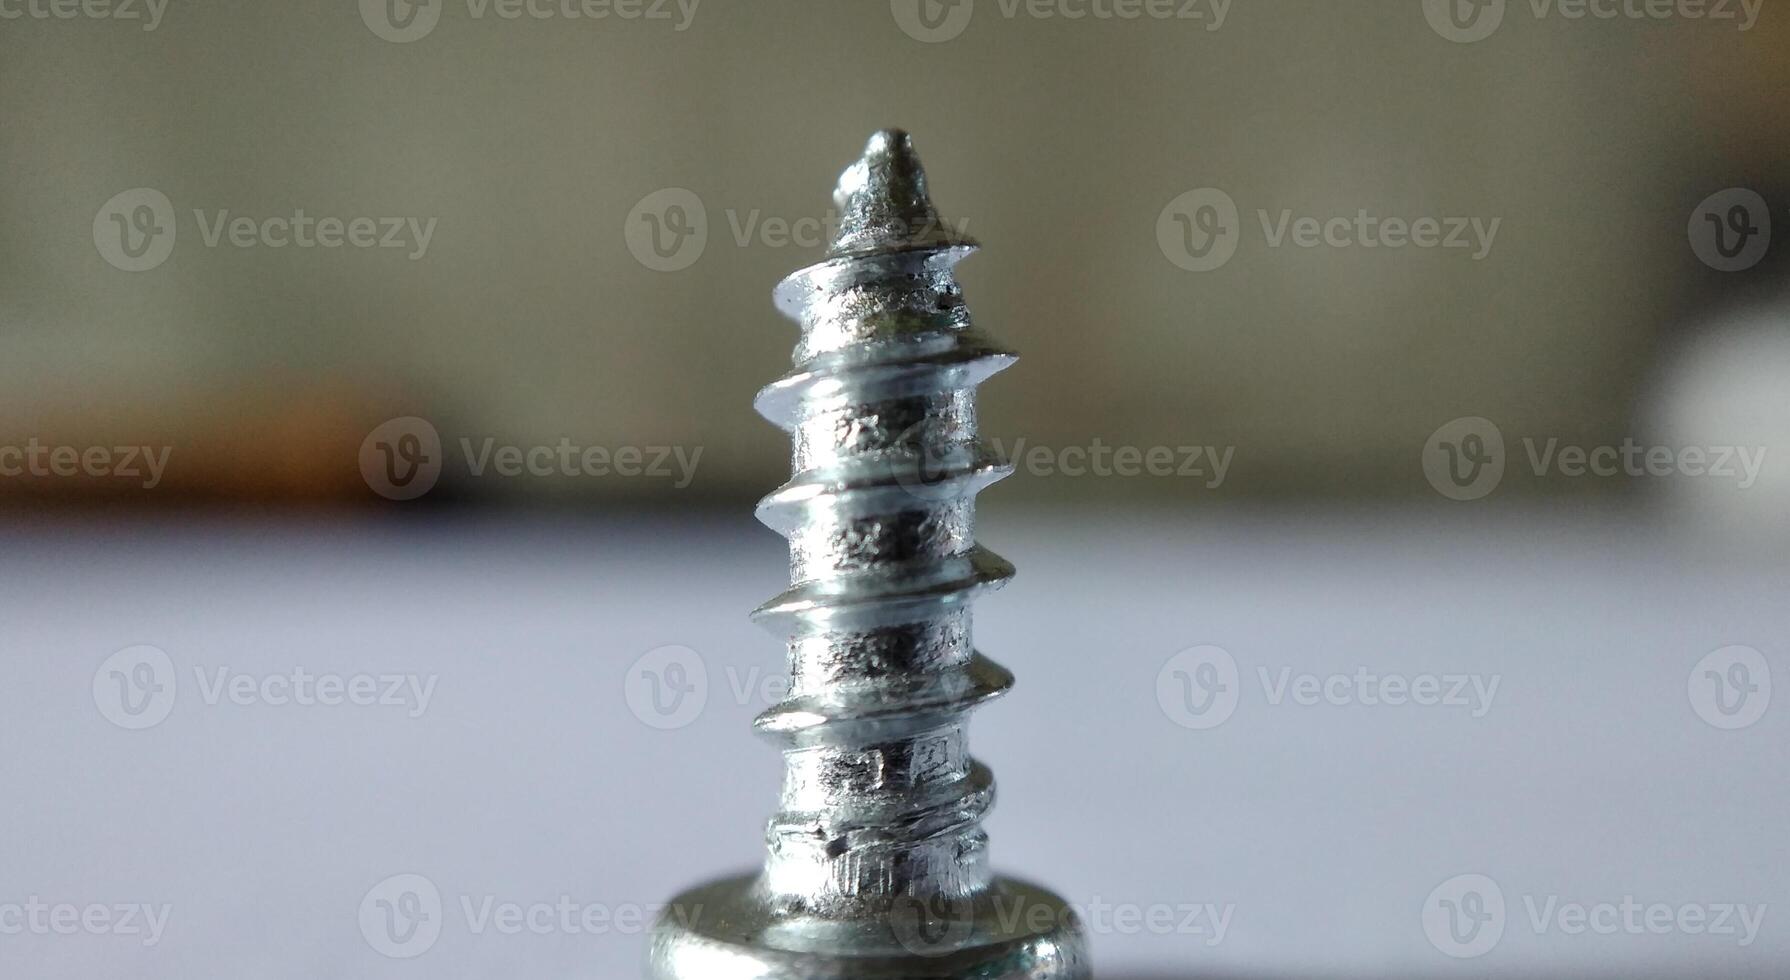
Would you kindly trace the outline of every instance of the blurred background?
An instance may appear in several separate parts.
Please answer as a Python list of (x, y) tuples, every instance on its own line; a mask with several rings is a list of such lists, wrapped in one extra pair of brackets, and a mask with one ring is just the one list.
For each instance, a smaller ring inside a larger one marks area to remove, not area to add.
[[(976, 322), (1023, 355), (982, 390), (982, 427), (1019, 466), (983, 499), (984, 537), (1022, 570), (977, 627), (1021, 688), (978, 723), (978, 748), (1003, 780), (995, 854), (1082, 904), (1236, 901), (1233, 933), (1095, 931), (1098, 962), (1145, 976), (1781, 976), (1790, 966), (1782, 834), (1785, 711), (1730, 712), (1784, 673), (1790, 493), (1790, 121), (1790, 15), (1759, 0), (891, 0), (377, 0), (235, 5), (163, 0), (0, 0), (0, 610), (11, 634), (6, 820), (0, 880), (0, 959), (25, 976), (631, 976), (639, 930), (521, 942), (467, 932), (459, 896), (651, 904), (699, 877), (756, 861), (779, 764), (746, 730), (781, 652), (743, 613), (782, 586), (782, 542), (750, 521), (752, 502), (788, 477), (788, 437), (751, 411), (754, 392), (786, 371), (797, 330), (769, 304), (771, 286), (825, 251), (834, 181), (878, 127), (912, 132), (944, 215), (985, 247), (959, 269)], [(1499, 675), (1507, 710), (1438, 719), (1273, 701), (1276, 670), (1351, 673)], [(1756, 943), (1720, 946), (1703, 935), (1584, 936), (1539, 927), (1524, 898), (1617, 901), (1632, 891), (1646, 901), (1771, 904)], [(432, 712), (276, 708), (217, 696), (215, 670), (283, 678), (294, 669), (441, 678)], [(448, 925), (432, 958), (393, 956), (355, 928), (356, 907), (400, 871), (432, 878)], [(7, 902), (173, 902), (166, 942), (8, 930)], [(1503, 882), (1509, 913), (1499, 948), (1472, 952), (1426, 936), (1425, 895), (1469, 871)], [(708, 678), (709, 709), (667, 733), (622, 696), (643, 656), (686, 648)], [(1178, 650), (1228, 650), (1246, 702), (1217, 738), (1171, 706)], [(122, 732), (100, 689), (119, 663), (181, 678), (167, 723)], [(1066, 801), (1061, 766), (1087, 775)]]
[[(1028, 5), (936, 6), (937, 32), (900, 4), (705, 3), (595, 19), (461, 2), (395, 28), (410, 6), (166, 6), (160, 21), (22, 16), (5, 22), (0, 257), (5, 415), (19, 443), (172, 447), (156, 492), (89, 475), (6, 478), (0, 494), (41, 504), (375, 504), (355, 464), (366, 434), (393, 416), (426, 418), (447, 443), (702, 448), (694, 479), (475, 478), (457, 457), (428, 499), (492, 505), (739, 507), (785, 473), (784, 438), (749, 410), (752, 392), (784, 371), (795, 333), (768, 305), (770, 285), (822, 251), (833, 180), (875, 127), (913, 131), (944, 213), (987, 247), (961, 270), (976, 318), (1026, 358), (984, 392), (991, 434), (1033, 445), (1235, 446), (1235, 460), (1218, 488), (1190, 479), (1015, 479), (1006, 499), (1118, 496), (1137, 501), (1428, 496), (1416, 453), (1441, 423), (1483, 416), (1506, 430), (1595, 446), (1702, 415), (1681, 402), (1744, 401), (1748, 369), (1788, 364), (1783, 342), (1729, 321), (1755, 303), (1777, 310), (1782, 250), (1767, 250), (1745, 274), (1712, 269), (1686, 241), (1694, 211), (1718, 191), (1749, 188), (1781, 219), (1790, 204), (1790, 135), (1776, 110), (1790, 85), (1789, 24), (1732, 0), (1733, 20), (1538, 16), (1525, 0), (1480, 41), (1450, 41), (1419, 3), (1187, 2), (1171, 18), (1035, 15)], [(1208, 187), (1228, 195), (1239, 213), (1234, 257), (1194, 274), (1166, 257), (1158, 221), (1183, 194)], [(1461, 247), (1385, 247), (1294, 244), (1289, 221), (1356, 216), (1432, 220)], [(161, 262), (134, 274), (109, 263), (90, 229), (115, 249), (140, 187), (166, 198)], [(298, 216), (379, 220), (375, 246), (271, 246), (261, 226)], [(1647, 481), (1548, 477), (1511, 481), (1504, 494), (1628, 493)], [(1742, 376), (1702, 368), (1689, 393), (1674, 386), (1699, 354)], [(689, 235), (661, 222), (687, 190)]]

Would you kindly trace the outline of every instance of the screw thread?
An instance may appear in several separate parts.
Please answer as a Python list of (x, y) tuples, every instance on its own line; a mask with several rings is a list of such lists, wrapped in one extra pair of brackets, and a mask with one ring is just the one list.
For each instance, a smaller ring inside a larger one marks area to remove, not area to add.
[(953, 270), (977, 245), (943, 225), (930, 200), (922, 168), (906, 133), (884, 130), (871, 138), (863, 158), (843, 174), (838, 190), (839, 232), (825, 259), (788, 277), (776, 290), (777, 306), (802, 326), (791, 373), (759, 393), (757, 410), (792, 434), (792, 480), (760, 501), (759, 518), (790, 540), (791, 588), (757, 610), (755, 619), (789, 639), (790, 695), (758, 717), (757, 728), (784, 742), (785, 774), (779, 812), (769, 821), (763, 886), (774, 903), (817, 913), (855, 913), (905, 897), (968, 897), (985, 891), (991, 882), (981, 821), (994, 799), (992, 775), (968, 755), (965, 730), (969, 710), (1009, 689), (1013, 677), (971, 647), (972, 599), (1010, 579), (1012, 567), (974, 540), (974, 496), (1011, 469), (977, 434), (975, 389), (983, 380), (1012, 363), (1014, 355), (973, 327)]

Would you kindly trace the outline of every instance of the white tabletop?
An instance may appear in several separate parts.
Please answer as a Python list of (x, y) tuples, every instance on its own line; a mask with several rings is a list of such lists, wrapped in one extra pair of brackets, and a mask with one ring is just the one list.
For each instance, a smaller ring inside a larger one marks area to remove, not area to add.
[[(1781, 554), (1614, 514), (1594, 519), (1454, 508), (1411, 512), (1200, 512), (1197, 516), (988, 512), (982, 540), (1019, 565), (1016, 582), (978, 607), (978, 646), (1019, 675), (1014, 694), (977, 715), (972, 742), (999, 778), (1000, 802), (989, 823), (997, 866), (1052, 886), (1087, 914), (1102, 977), (1666, 976), (1781, 977), (1790, 972), (1789, 706), (1714, 685), (1790, 677), (1790, 578)], [(290, 978), (635, 977), (651, 907), (688, 883), (756, 863), (781, 767), (748, 723), (775, 695), (783, 651), (745, 613), (783, 585), (782, 541), (745, 518), (461, 521), (403, 511), (398, 521), (14, 526), (0, 541), (6, 680), (0, 687), (4, 834), (0, 834), (0, 974), (11, 977)], [(665, 646), (646, 667), (682, 666), (685, 701), (652, 703), (636, 660)]]

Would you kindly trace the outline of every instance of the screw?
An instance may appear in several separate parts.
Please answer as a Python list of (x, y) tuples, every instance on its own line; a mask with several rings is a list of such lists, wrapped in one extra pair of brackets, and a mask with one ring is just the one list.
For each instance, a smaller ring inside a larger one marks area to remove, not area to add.
[(790, 696), (758, 717), (757, 729), (783, 742), (786, 768), (780, 810), (769, 822), (764, 871), (700, 886), (677, 897), (654, 928), (648, 972), (656, 980), (855, 980), (870, 978), (1082, 980), (1090, 976), (1081, 925), (1061, 899), (1033, 886), (991, 874), (981, 820), (993, 801), (992, 775), (966, 752), (968, 711), (1008, 690), (1013, 676), (971, 647), (970, 602), (1010, 578), (1011, 565), (974, 543), (974, 496), (1012, 468), (976, 436), (975, 387), (1015, 357), (972, 325), (952, 269), (977, 246), (939, 220), (908, 134), (888, 129), (872, 136), (862, 159), (844, 171), (834, 198), (841, 217), (837, 237), (822, 262), (790, 275), (775, 291), (776, 306), (802, 326), (792, 372), (759, 393), (757, 409), (793, 434), (792, 480), (760, 502), (759, 518), (789, 539), (792, 587), (753, 614), (760, 623), (789, 638)]

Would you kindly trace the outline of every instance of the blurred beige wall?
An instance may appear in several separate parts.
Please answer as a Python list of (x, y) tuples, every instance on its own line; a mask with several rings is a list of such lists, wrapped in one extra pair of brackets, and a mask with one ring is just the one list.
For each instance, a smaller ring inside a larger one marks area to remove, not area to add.
[[(369, 498), (356, 456), (367, 432), (394, 415), (426, 417), (448, 442), (702, 449), (690, 495), (734, 498), (774, 487), (787, 472), (785, 439), (749, 409), (754, 390), (784, 371), (795, 330), (770, 308), (770, 286), (821, 251), (782, 241), (777, 224), (824, 219), (833, 180), (873, 129), (896, 124), (914, 132), (941, 207), (986, 245), (961, 271), (973, 312), (1024, 357), (985, 388), (985, 428), (1010, 444), (1234, 447), (1226, 481), (1022, 479), (1011, 493), (1157, 497), (1429, 494), (1416, 458), (1427, 436), (1449, 418), (1486, 415), (1509, 431), (1609, 442), (1627, 433), (1664, 342), (1692, 310), (1740, 284), (1700, 263), (1685, 240), (1687, 218), (1708, 193), (1739, 184), (1766, 192), (1789, 227), (1790, 10), (1764, 9), (1750, 31), (1733, 22), (1572, 19), (1513, 1), (1492, 37), (1458, 44), (1431, 27), (1420, 1), (1240, 0), (1169, 5), (1201, 19), (1050, 18), (980, 0), (956, 37), (928, 44), (904, 31), (904, 0), (665, 3), (667, 19), (573, 18), (554, 0), (512, 21), (481, 0), (443, 0), (415, 11), (376, 3), (200, 4), (169, 0), (158, 22), (31, 15), (53, 0), (2, 0), (0, 69), (0, 444), (168, 445), (167, 498)], [(1356, 216), (1497, 221), (1489, 249), (1270, 246), (1261, 218)], [(405, 248), (275, 248), (206, 243), (220, 216), (290, 216), (432, 220), (426, 251), (405, 224)], [(1238, 206), (1237, 252), (1211, 272), (1178, 268), (1157, 234), (1171, 200), (1211, 186)], [(154, 269), (124, 272), (102, 255), (109, 199), (142, 186), (163, 193), (174, 211), (174, 249)], [(667, 187), (694, 192), (708, 241), (688, 267), (659, 272), (638, 259), (641, 201)], [(443, 487), (470, 497), (659, 496), (671, 479), (474, 479), (450, 466)], [(59, 498), (119, 491), (104, 479), (0, 480), (0, 493)], [(1112, 0), (1068, 0), (1071, 9), (1110, 10)]]

